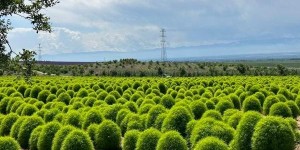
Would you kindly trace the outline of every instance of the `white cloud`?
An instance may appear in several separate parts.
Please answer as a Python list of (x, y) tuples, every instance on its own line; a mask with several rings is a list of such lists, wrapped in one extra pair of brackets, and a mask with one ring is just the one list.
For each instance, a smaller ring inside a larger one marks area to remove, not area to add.
[[(281, 0), (229, 0), (225, 1), (221, 0), (120, 0), (62, 0), (60, 4), (46, 11), (51, 18), (51, 22), (55, 28), (53, 33), (42, 33), (35, 35), (31, 28), (17, 28), (10, 32), (10, 38), (22, 42), (14, 42), (20, 45), (24, 45), (28, 47), (36, 47), (37, 43), (42, 42), (46, 54), (79, 52), (102, 51), (112, 51), (129, 52), (142, 50), (155, 49), (160, 47), (160, 28), (163, 27), (167, 29), (167, 35), (168, 47), (174, 48), (179, 47), (199, 46), (203, 45), (210, 46), (225, 44), (239, 43), (241, 41), (293, 37), (300, 37), (300, 9), (296, 8), (300, 5), (300, 1), (296, 0), (283, 1)], [(24, 36), (24, 39), (17, 36)]]

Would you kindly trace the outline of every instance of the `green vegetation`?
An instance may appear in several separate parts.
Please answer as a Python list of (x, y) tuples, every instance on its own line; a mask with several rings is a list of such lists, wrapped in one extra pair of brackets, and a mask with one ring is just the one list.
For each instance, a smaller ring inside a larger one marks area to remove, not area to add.
[[(300, 96), (298, 96), (300, 89), (298, 77), (235, 77), (213, 77), (183, 78), (115, 78), (107, 77), (103, 78), (93, 77), (37, 77), (32, 79), (32, 85), (28, 85), (22, 81), (17, 81), (12, 77), (0, 77), (0, 138), (12, 137), (14, 141), (8, 140), (21, 149), (43, 150), (74, 149), (107, 149), (124, 150), (183, 149), (230, 149), (234, 150), (265, 149), (291, 149), (300, 138), (295, 118), (299, 115)], [(274, 134), (269, 133), (274, 130)]]

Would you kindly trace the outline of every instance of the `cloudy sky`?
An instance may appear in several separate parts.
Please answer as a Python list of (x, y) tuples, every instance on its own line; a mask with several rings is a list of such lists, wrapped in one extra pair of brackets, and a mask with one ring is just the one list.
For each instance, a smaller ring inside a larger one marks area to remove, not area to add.
[(68, 61), (74, 59), (68, 58), (69, 54), (76, 55), (78, 61), (95, 61), (93, 60), (81, 60), (80, 55), (84, 53), (94, 55), (99, 53), (99, 60), (125, 57), (140, 58), (146, 58), (153, 59), (161, 57), (158, 49), (160, 48), (160, 29), (165, 28), (167, 32), (168, 57), (183, 57), (220, 55), (227, 55), (261, 53), (296, 52), (300, 52), (300, 0), (178, 0), (62, 0), (59, 4), (45, 12), (50, 16), (54, 32), (50, 34), (48, 33), (41, 33), (37, 34), (31, 29), (31, 25), (24, 19), (17, 17), (13, 17), (12, 21), (14, 28), (9, 34), (9, 39), (15, 50), (17, 51), (23, 48), (32, 49), (37, 49), (38, 43), (42, 43), (44, 59), (54, 60), (61, 59)]

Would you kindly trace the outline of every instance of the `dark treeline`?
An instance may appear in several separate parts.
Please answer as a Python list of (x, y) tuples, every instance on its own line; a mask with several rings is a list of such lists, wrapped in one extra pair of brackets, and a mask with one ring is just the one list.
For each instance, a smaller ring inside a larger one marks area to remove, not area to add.
[(160, 62), (156, 61), (142, 62), (135, 59), (122, 59), (120, 60), (115, 60), (107, 62), (98, 62), (90, 64), (74, 65), (52, 65), (38, 64), (34, 67), (37, 73), (48, 75), (56, 75), (79, 76), (113, 76), (126, 77), (135, 76), (139, 77), (150, 76), (164, 76), (183, 77), (206, 76), (229, 76), (240, 75), (263, 76), (271, 76), (300, 75), (300, 71), (295, 69), (289, 68), (279, 64), (275, 67), (257, 67), (244, 64), (231, 64), (207, 62)]

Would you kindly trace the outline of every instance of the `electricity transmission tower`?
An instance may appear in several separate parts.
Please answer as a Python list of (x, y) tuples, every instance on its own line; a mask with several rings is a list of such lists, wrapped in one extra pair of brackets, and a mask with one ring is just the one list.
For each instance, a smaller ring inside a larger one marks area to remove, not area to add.
[(160, 32), (161, 32), (161, 48), (162, 46), (161, 53), (161, 61), (163, 62), (167, 61), (166, 45), (166, 31), (163, 27)]
[(42, 51), (41, 48), (42, 50), (41, 44), (39, 44), (38, 49), (38, 61), (42, 61)]

